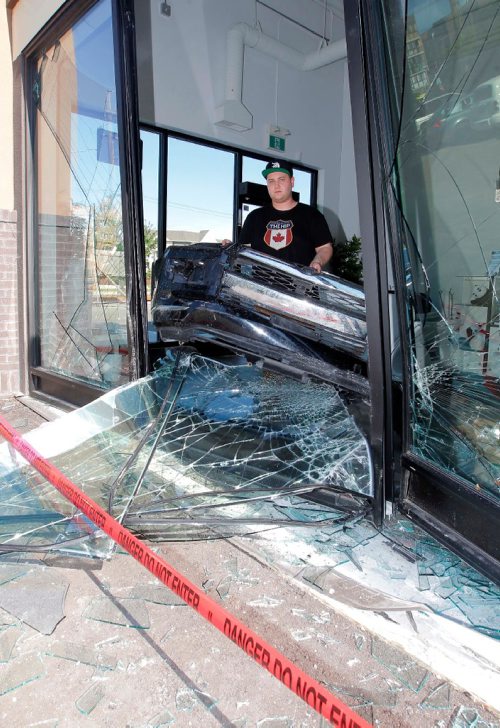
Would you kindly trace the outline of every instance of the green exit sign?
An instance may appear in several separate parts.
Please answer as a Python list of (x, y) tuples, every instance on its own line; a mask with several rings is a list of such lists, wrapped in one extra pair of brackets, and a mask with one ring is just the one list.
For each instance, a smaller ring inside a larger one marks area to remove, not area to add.
[(270, 134), (269, 137), (269, 148), (277, 150), (283, 152), (285, 151), (285, 139), (286, 138)]

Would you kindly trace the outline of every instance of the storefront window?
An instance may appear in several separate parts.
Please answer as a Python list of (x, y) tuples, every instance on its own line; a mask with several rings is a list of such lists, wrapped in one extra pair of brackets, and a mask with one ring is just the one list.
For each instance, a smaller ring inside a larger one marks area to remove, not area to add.
[(167, 200), (167, 245), (182, 244), (196, 242), (219, 242), (224, 239), (231, 239), (233, 228), (233, 201), (234, 153), (220, 149), (170, 137), (168, 143)]
[(500, 2), (430, 3), (425, 0), (409, 0), (406, 19), (401, 17), (401, 3), (393, 3), (392, 16), (386, 7), (387, 37), (392, 38), (394, 58), (399, 72), (400, 97), (395, 102), (401, 118), (396, 156), (391, 171), (391, 194), (401, 214), (399, 261), (404, 271), (406, 325), (410, 333), (409, 361), (410, 405), (409, 445), (414, 454), (463, 479), (475, 490), (500, 500), (500, 331), (499, 308), (500, 276), (500, 42)]
[(44, 369), (73, 379), (107, 388), (128, 379), (128, 345), (126, 323), (126, 287), (118, 141), (116, 85), (110, 0), (101, 0), (70, 29), (36, 59), (32, 95), (35, 108), (37, 186), (36, 273), (35, 287), (37, 291), (35, 317), (38, 364)]

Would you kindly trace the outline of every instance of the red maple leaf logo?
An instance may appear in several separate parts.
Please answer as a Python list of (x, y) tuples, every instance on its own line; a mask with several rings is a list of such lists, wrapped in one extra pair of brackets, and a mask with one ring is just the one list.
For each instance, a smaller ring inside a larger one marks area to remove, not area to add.
[(284, 240), (284, 236), (280, 233), (277, 234), (273, 236), (273, 240), (279, 243), (280, 242)]

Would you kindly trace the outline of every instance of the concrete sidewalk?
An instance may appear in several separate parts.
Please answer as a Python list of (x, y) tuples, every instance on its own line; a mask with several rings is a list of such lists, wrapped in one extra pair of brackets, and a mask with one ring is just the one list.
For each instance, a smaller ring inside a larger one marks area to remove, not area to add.
[[(228, 726), (277, 728), (327, 725), (317, 714), (161, 585), (127, 554), (117, 553), (108, 561), (23, 553), (0, 556), (0, 723), (21, 726), (165, 726)], [(413, 641), (425, 642), (423, 631), (429, 628), (429, 614), (398, 619), (390, 612), (375, 614), (343, 605), (328, 591), (284, 568), (280, 553), (282, 543), (238, 538), (208, 542), (169, 543), (155, 547), (165, 559), (240, 619), (373, 724), (381, 727), (462, 728), (469, 726), (500, 726), (498, 709), (466, 691), (467, 680), (450, 679), (445, 662), (440, 663), (440, 671), (434, 671), (435, 657), (416, 659)], [(25, 397), (0, 400), (0, 412), (19, 432), (26, 432), (58, 413)], [(474, 640), (450, 658), (451, 662), (464, 659), (467, 672), (473, 666), (500, 678), (498, 641), (479, 635), (491, 653), (474, 653)], [(404, 637), (413, 634), (405, 650)]]

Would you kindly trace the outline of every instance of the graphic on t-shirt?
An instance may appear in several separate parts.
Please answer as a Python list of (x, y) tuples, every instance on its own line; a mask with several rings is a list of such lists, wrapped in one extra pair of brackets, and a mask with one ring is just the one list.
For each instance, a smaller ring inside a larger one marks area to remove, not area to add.
[(292, 221), (277, 220), (268, 222), (266, 226), (266, 231), (264, 237), (264, 242), (273, 249), (280, 250), (290, 245), (293, 240), (293, 235), (292, 231), (293, 225)]

